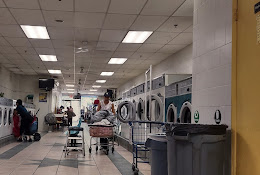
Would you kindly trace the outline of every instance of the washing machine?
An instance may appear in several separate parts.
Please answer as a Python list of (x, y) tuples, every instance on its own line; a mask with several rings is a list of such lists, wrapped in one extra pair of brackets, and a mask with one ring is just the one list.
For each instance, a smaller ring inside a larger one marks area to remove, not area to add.
[(182, 105), (179, 112), (179, 118), (181, 123), (191, 123), (191, 115), (192, 107), (191, 103), (192, 95), (192, 79), (191, 77), (179, 82), (178, 83), (178, 92), (180, 100), (180, 101), (182, 104)]
[[(137, 87), (135, 87), (131, 89), (130, 92), (130, 96), (131, 96), (130, 100), (134, 105), (136, 110), (137, 105), (137, 101), (136, 97), (137, 93)], [(136, 113), (132, 115), (134, 115), (134, 120), (137, 120), (137, 114)]]
[[(120, 124), (121, 136), (126, 139), (128, 140), (130, 139), (130, 135), (129, 124), (127, 123), (123, 123), (121, 122)], [(128, 111), (130, 110), (126, 107), (128, 106), (123, 106), (121, 109), (121, 113), (124, 118), (126, 118), (126, 116), (132, 111)], [(131, 101), (131, 90), (129, 90), (125, 92), (125, 96), (124, 100), (121, 101)]]
[(144, 90), (145, 84), (143, 84), (145, 83), (141, 84), (136, 87), (137, 89), (137, 95), (135, 96), (136, 106), (136, 120), (143, 121), (147, 120), (146, 119), (144, 115), (145, 101), (145, 97)]
[(166, 122), (191, 123), (191, 103), (192, 93), (191, 95), (192, 89), (192, 77), (185, 79), (178, 82), (173, 83), (168, 86), (165, 87), (165, 97), (166, 95), (165, 102), (165, 118)]
[(6, 137), (6, 136), (10, 136), (12, 134), (12, 130), (13, 126), (12, 125), (13, 121), (12, 116), (13, 118), (13, 100), (4, 98), (0, 98), (0, 139)]

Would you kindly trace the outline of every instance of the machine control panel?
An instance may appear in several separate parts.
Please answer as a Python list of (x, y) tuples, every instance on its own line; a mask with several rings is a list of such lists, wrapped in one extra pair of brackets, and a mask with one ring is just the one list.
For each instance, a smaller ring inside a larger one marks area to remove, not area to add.
[(161, 76), (157, 78), (152, 81), (152, 88), (153, 90), (158, 89), (165, 86), (165, 76), (163, 76), (165, 75)]
[(137, 95), (137, 87), (134, 88), (130, 90), (131, 97), (133, 97)]
[(144, 86), (146, 85), (142, 84), (136, 87), (137, 89), (137, 95), (144, 93)]
[(126, 92), (122, 94), (122, 98), (123, 100), (126, 99), (126, 95), (127, 96)]
[(0, 105), (7, 106), (13, 106), (13, 100), (5, 98), (0, 98)]
[(126, 92), (127, 96), (127, 98), (130, 98), (131, 96), (131, 91), (130, 90)]
[(192, 93), (192, 78), (187, 78), (189, 79), (186, 79), (182, 81), (181, 80), (178, 84), (178, 95), (182, 95)]
[(174, 83), (170, 84), (171, 85), (165, 87), (165, 96), (166, 98), (173, 97), (178, 95), (177, 90), (177, 83)]

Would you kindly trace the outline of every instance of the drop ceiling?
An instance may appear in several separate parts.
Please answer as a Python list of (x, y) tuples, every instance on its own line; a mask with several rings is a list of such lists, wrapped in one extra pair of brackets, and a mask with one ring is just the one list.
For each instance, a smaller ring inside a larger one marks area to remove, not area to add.
[[(50, 75), (47, 69), (60, 69), (63, 74), (56, 76), (61, 85), (65, 87), (65, 82), (73, 82), (75, 73), (75, 83), (81, 83), (80, 88), (85, 89), (90, 89), (97, 79), (102, 79), (100, 72), (115, 72), (113, 76), (105, 78), (108, 81), (100, 86), (103, 88), (115, 88), (119, 86), (123, 83), (137, 76), (149, 67), (150, 64), (156, 65), (169, 56), (182, 49), (192, 43), (193, 4), (193, 0), (165, 0), (161, 1), (155, 0), (0, 0), (0, 63), (11, 71), (17, 74), (32, 75)], [(51, 40), (32, 39), (28, 39), (19, 25), (27, 25), (46, 26)], [(122, 43), (122, 41), (129, 30), (148, 31), (155, 32), (142, 44), (130, 44)], [(107, 64), (111, 57), (129, 58), (123, 65), (111, 65)], [(39, 56), (40, 54), (45, 55), (57, 55), (58, 62), (42, 62)], [(78, 47), (84, 47), (88, 52), (73, 54)], [(64, 22), (56, 22), (56, 20), (61, 20)], [(75, 71), (74, 68), (74, 57), (75, 59)]]

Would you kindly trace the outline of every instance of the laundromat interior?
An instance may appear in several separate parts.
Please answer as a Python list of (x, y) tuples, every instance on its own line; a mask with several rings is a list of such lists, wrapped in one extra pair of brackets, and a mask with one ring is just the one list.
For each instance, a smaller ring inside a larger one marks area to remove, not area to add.
[(9, 175), (119, 175), (260, 175), (260, 170), (260, 127), (259, 116), (260, 80), (260, 0), (0, 0), (0, 174)]

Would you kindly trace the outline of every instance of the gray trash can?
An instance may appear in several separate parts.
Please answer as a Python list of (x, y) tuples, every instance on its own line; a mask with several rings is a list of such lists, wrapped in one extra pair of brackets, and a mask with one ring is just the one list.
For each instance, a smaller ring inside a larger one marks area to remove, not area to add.
[(225, 145), (226, 133), (227, 125), (207, 125), (185, 124), (166, 124), (167, 144), (168, 156), (168, 174), (171, 175), (224, 175), (225, 149)]
[(167, 160), (167, 142), (166, 135), (150, 135), (145, 144), (146, 147), (150, 148), (150, 152), (151, 152), (150, 156), (151, 164), (151, 175), (168, 175)]

